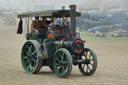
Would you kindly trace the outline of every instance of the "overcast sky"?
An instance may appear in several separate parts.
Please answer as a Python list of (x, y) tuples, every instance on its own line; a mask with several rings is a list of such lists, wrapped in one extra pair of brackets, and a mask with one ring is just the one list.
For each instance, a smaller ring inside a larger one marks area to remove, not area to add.
[[(9, 0), (10, 4), (10, 7), (13, 9), (20, 8), (20, 9), (24, 8), (25, 9), (30, 8), (34, 5), (53, 5), (55, 9), (56, 8), (59, 8), (63, 6), (66, 6), (67, 7), (71, 4), (75, 4), (80, 8), (97, 8), (101, 9), (107, 7), (118, 7), (127, 9), (128, 7), (128, 0)], [(9, 8), (8, 4), (8, 0), (0, 0), (0, 8)]]

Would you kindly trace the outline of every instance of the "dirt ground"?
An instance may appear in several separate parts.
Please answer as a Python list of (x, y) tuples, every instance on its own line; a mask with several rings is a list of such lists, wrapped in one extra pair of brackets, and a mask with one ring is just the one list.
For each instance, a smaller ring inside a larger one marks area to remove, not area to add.
[(96, 73), (92, 76), (88, 77), (87, 76), (83, 76), (79, 71), (77, 66), (73, 67), (72, 73), (68, 79), (63, 79), (59, 78), (53, 73), (52, 73), (48, 67), (42, 67), (42, 68), (39, 74), (33, 74), (25, 73), (21, 65), (20, 57), (21, 51), (21, 49), (25, 41), (25, 39), (24, 35), (17, 35), (16, 33), (17, 27), (15, 26), (8, 27), (6, 26), (2, 26), (1, 24), (0, 29), (0, 85), (128, 85), (128, 40), (124, 41), (113, 41), (105, 40), (107, 41), (101, 40), (93, 40), (89, 39), (87, 45), (87, 47), (91, 48), (96, 52), (98, 60), (98, 65)]

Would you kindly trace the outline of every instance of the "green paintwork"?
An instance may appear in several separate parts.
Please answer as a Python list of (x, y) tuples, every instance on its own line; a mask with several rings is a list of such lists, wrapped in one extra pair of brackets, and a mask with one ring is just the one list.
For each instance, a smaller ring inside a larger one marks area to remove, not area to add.
[[(19, 14), (18, 13), (18, 18), (32, 17), (38, 16), (42, 17), (40, 16), (49, 17), (61, 17), (65, 16), (66, 17), (70, 17), (70, 10), (49, 10), (47, 11), (42, 11), (30, 12), (26, 12)], [(80, 12), (76, 12), (76, 16), (78, 17), (82, 15), (81, 14)]]
[(71, 54), (68, 52), (69, 51), (63, 48), (61, 48), (57, 50), (54, 56), (53, 60), (53, 64), (54, 70), (58, 77), (62, 78), (66, 78), (70, 75), (72, 68), (72, 59)]
[(30, 39), (33, 40), (37, 40), (39, 36), (40, 32), (39, 34), (39, 31), (36, 31), (32, 36)]
[(40, 31), (36, 31), (32, 36), (30, 39), (31, 40), (36, 40), (41, 39), (42, 43), (44, 40), (45, 39), (46, 39), (48, 35), (48, 33), (42, 30), (38, 30)]
[[(40, 31), (36, 31), (30, 39), (31, 40), (41, 40), (41, 42), (40, 42), (43, 49), (43, 45), (44, 39), (48, 39), (47, 36), (49, 35), (47, 34), (52, 32), (47, 32), (49, 33), (41, 31), (39, 32)], [(50, 38), (47, 42), (46, 40), (46, 44), (48, 51), (48, 58), (51, 59), (52, 59), (54, 54), (56, 50), (56, 45), (55, 47), (54, 40), (53, 42)]]
[(48, 58), (51, 59), (52, 59), (55, 53), (56, 49), (56, 47), (53, 41), (49, 41), (51, 42), (47, 42), (46, 47), (47, 45), (48, 53)]
[(27, 42), (27, 44), (26, 42), (22, 49), (22, 52), (21, 57), (22, 65), (25, 71), (28, 72), (33, 72), (33, 70), (34, 70), (37, 63), (37, 51), (33, 44), (31, 42)]

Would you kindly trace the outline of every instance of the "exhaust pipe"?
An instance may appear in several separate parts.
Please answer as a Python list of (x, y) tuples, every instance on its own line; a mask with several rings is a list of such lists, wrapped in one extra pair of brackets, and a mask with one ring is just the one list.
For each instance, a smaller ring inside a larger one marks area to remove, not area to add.
[(68, 6), (70, 7), (70, 26), (72, 34), (72, 37), (75, 37), (76, 35), (76, 5), (72, 5)]

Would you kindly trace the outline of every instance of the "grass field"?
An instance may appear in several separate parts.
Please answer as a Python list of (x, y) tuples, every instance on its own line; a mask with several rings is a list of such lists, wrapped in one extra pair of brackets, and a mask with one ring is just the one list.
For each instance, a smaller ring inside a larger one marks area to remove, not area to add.
[(76, 31), (80, 33), (82, 38), (89, 40), (101, 40), (110, 41), (108, 40), (115, 41), (128, 41), (128, 37), (112, 37), (107, 35), (106, 37), (98, 37), (91, 35), (89, 35), (89, 33), (85, 31), (82, 32), (78, 31)]

